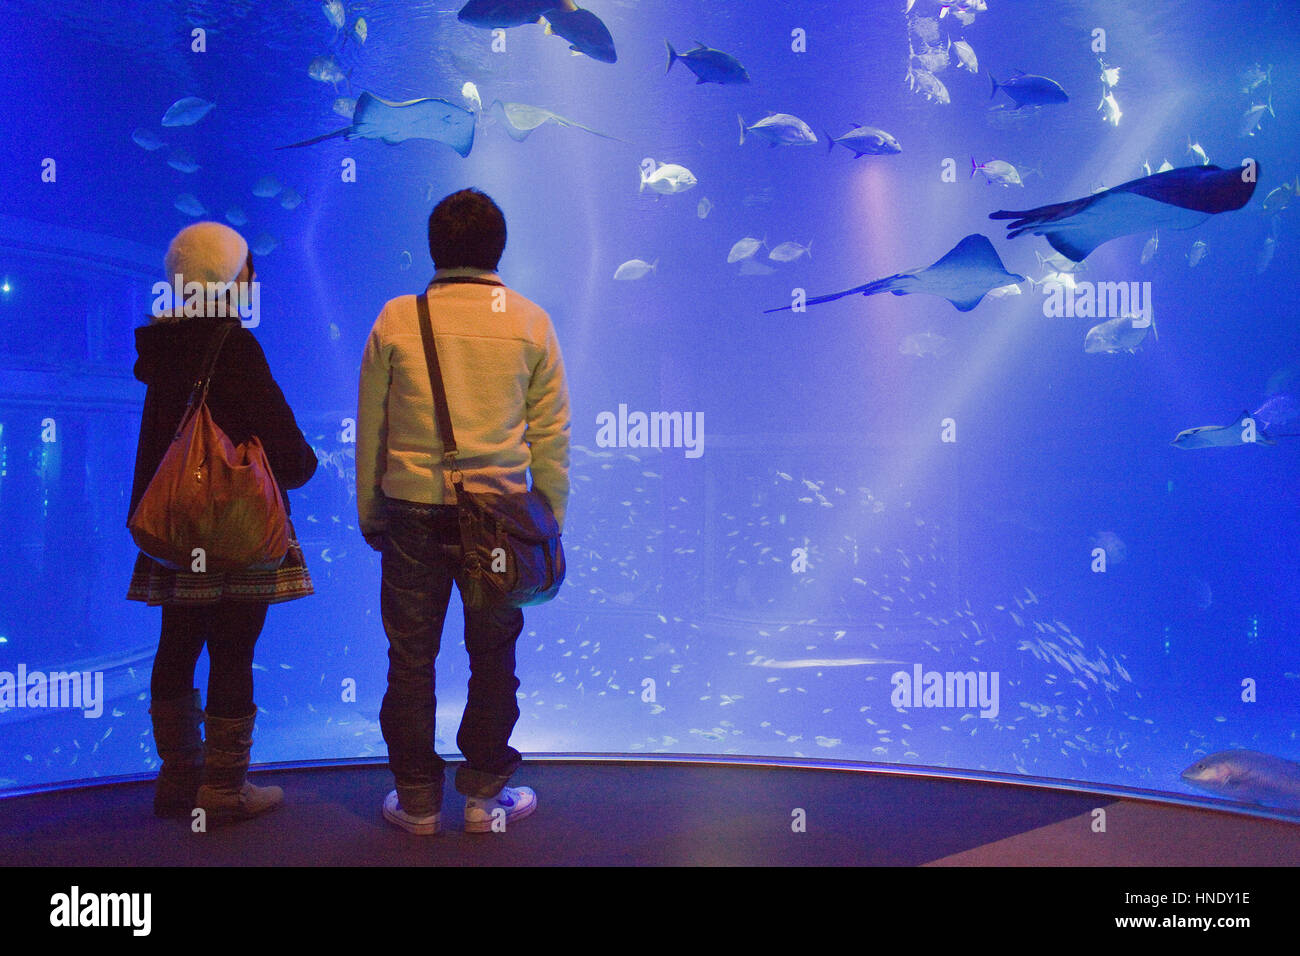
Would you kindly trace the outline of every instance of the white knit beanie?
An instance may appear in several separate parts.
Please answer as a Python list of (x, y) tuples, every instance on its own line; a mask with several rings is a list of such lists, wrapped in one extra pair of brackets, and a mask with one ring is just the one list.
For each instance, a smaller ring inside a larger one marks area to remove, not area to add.
[(165, 258), (166, 280), (173, 283), (178, 274), (183, 282), (224, 283), (233, 281), (240, 273), (247, 259), (248, 245), (238, 232), (221, 223), (202, 220), (181, 230), (170, 243)]

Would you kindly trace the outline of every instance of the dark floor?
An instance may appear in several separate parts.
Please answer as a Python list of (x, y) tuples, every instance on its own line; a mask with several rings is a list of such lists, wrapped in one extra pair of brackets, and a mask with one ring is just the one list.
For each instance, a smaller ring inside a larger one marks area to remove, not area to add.
[[(901, 866), (936, 865), (1276, 866), (1300, 864), (1300, 825), (1206, 810), (1058, 790), (882, 773), (708, 764), (528, 762), (511, 782), (537, 790), (539, 810), (503, 834), (471, 835), (463, 832), (463, 799), (447, 781), (442, 834), (416, 837), (387, 825), (380, 815), (381, 801), (393, 784), (385, 766), (263, 771), (254, 779), (284, 786), (287, 803), (266, 817), (204, 834), (191, 834), (187, 821), (163, 821), (151, 816), (152, 783), (129, 783), (0, 799), (0, 866), (202, 866), (801, 865)], [(1105, 806), (1108, 827), (1098, 833), (1092, 811)], [(792, 827), (799, 815), (807, 822), (802, 833)]]

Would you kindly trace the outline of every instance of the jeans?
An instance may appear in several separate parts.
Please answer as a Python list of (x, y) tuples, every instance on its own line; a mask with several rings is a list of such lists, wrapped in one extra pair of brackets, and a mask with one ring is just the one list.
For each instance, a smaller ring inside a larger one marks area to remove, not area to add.
[[(435, 662), (461, 551), (456, 506), (425, 505), (388, 498), (385, 505), (388, 526), (382, 554), (381, 616), (390, 643), (388, 685), (379, 718), (402, 809), (414, 814), (436, 812), (441, 806), (445, 763), (434, 748), (436, 703)], [(489, 798), (499, 794), (521, 762), (521, 754), (507, 744), (520, 715), (515, 694), (520, 685), (515, 675), (515, 646), (523, 627), (523, 612), (513, 607), (476, 611), (465, 609), (465, 640), (470, 666), (467, 702), (457, 736), (458, 747), (467, 762), (456, 771), (455, 788), (468, 797)]]
[(151, 676), (151, 698), (161, 701), (190, 698), (198, 658), (206, 643), (209, 655), (209, 673), (206, 712), (215, 717), (242, 719), (255, 712), (252, 669), (254, 646), (263, 628), (268, 610), (267, 603), (223, 601), (216, 604), (201, 606), (163, 605), (161, 636)]

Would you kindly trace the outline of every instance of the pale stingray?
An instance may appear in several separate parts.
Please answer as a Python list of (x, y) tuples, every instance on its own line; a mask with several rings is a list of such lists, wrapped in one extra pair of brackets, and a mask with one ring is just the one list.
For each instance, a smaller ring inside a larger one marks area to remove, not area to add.
[[(960, 311), (971, 311), (990, 290), (1012, 283), (1026, 281), (1024, 276), (1008, 273), (988, 238), (981, 234), (973, 234), (966, 237), (937, 262), (923, 269), (892, 275), (842, 292), (806, 299), (806, 305), (820, 304), (857, 293), (867, 296), (889, 292), (894, 295), (925, 294), (946, 298)], [(791, 310), (792, 305), (765, 311), (768, 313)]]
[(475, 122), (473, 112), (440, 98), (423, 98), (400, 102), (388, 101), (364, 91), (357, 99), (352, 125), (311, 139), (276, 148), (280, 149), (306, 146), (341, 136), (350, 140), (362, 138), (378, 139), (392, 145), (411, 139), (427, 139), (447, 144), (463, 157), (468, 156), (473, 146)]
[(600, 137), (620, 142), (624, 141), (570, 120), (544, 108), (518, 103), (505, 103), (496, 99), (490, 108), (493, 115), (503, 118), (506, 131), (514, 140), (522, 142), (535, 130), (549, 121), (559, 126), (578, 128)]
[(1124, 235), (1161, 229), (1190, 229), (1217, 213), (1240, 209), (1252, 197), (1260, 169), (1256, 166), (1224, 170), (1216, 166), (1196, 166), (1179, 168), (1141, 178), (1080, 199), (1021, 211), (1000, 211), (990, 214), (991, 220), (1011, 219), (1007, 238), (1014, 238), (1028, 232), (1045, 236), (1054, 249), (1078, 263), (1103, 243)]

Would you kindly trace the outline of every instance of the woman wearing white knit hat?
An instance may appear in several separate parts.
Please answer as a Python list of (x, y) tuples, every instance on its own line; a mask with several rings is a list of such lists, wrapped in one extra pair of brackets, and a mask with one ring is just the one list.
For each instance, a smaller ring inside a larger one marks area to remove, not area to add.
[[(137, 558), (127, 597), (163, 608), (160, 640), (151, 680), (151, 713), (156, 746), (163, 763), (155, 792), (155, 814), (188, 817), (196, 806), (203, 808), (211, 824), (248, 818), (280, 804), (283, 795), (279, 787), (258, 788), (246, 781), (256, 709), (253, 699), (252, 652), (270, 605), (313, 594), (310, 576), (290, 525), (288, 554), (278, 569), (199, 573), (169, 569), (142, 552)], [(234, 323), (218, 353), (207, 397), (207, 411), (235, 446), (256, 435), (261, 442), (289, 513), (287, 489), (302, 487), (318, 464), (267, 364), (264, 353), (253, 334), (238, 324), (237, 304), (247, 301), (256, 276), (246, 241), (236, 231), (218, 222), (200, 222), (183, 229), (172, 241), (164, 258), (168, 283), (175, 284), (176, 301), (135, 331), (138, 356), (134, 376), (147, 385), (129, 514), (133, 513), (171, 443), (214, 337), (226, 323)], [(206, 715), (193, 684), (197, 659), (206, 645), (210, 661)], [(196, 299), (194, 282), (210, 292)], [(199, 723), (206, 723), (206, 742), (199, 735)]]

